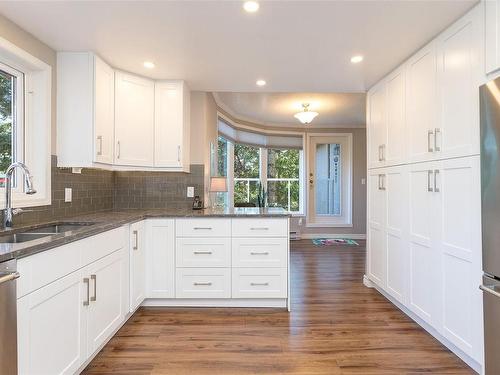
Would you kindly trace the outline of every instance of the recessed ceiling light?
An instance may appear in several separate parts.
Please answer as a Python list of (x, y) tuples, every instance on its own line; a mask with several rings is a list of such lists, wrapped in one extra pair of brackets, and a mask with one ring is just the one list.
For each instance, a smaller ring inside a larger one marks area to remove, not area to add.
[(149, 61), (145, 61), (143, 64), (144, 67), (149, 69), (153, 69), (155, 66), (155, 64), (154, 63)]
[(243, 7), (246, 12), (253, 13), (257, 12), (259, 8), (259, 3), (256, 1), (245, 1), (243, 5)]
[(352, 62), (350, 63), (355, 63), (353, 64), (359, 63), (363, 61), (363, 56), (361, 55), (355, 55), (357, 56), (353, 56), (350, 61)]
[(261, 86), (261, 87), (266, 85), (266, 81), (261, 79), (259, 80), (257, 80), (256, 83), (257, 86)]

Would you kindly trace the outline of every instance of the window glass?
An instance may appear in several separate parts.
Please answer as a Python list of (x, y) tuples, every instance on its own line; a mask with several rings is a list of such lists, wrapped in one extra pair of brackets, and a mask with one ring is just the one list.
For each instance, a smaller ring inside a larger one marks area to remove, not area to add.
[(260, 187), (260, 182), (259, 178), (260, 174), (260, 152), (259, 148), (251, 146), (239, 144), (234, 144), (234, 203), (235, 207), (242, 206), (258, 206), (258, 199)]
[(221, 137), (218, 137), (218, 147), (217, 152), (218, 156), (217, 161), (217, 170), (218, 176), (227, 176), (228, 151), (228, 142), (225, 138)]
[(340, 144), (317, 144), (316, 153), (316, 192), (315, 196), (316, 202), (315, 206), (317, 215), (341, 215), (341, 185), (341, 162), (342, 152)]
[(300, 151), (293, 149), (267, 149), (268, 156), (267, 165), (267, 190), (268, 206), (273, 207), (281, 207), (289, 211), (300, 211), (300, 206), (299, 200), (300, 194), (299, 192), (300, 186), (299, 180), (300, 176)]
[(15, 142), (14, 141), (15, 128), (17, 120), (16, 116), (17, 94), (16, 90), (17, 84), (17, 77), (2, 70), (0, 70), (0, 186), (5, 187), (5, 174), (6, 170), (13, 160)]

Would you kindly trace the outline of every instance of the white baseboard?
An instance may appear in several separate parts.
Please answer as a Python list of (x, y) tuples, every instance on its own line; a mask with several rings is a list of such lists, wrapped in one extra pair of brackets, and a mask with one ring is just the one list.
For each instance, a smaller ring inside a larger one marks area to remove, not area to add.
[(357, 240), (356, 239), (362, 240), (366, 239), (366, 234), (343, 234), (321, 233), (301, 233), (301, 235), (302, 239), (306, 239), (325, 238), (344, 238)]
[(161, 307), (228, 307), (251, 308), (287, 308), (287, 298), (253, 299), (181, 299), (177, 298), (173, 299), (154, 299), (147, 299), (143, 301), (142, 306)]
[(369, 288), (374, 288), (375, 286), (375, 284), (365, 275), (363, 275), (363, 285)]
[(443, 336), (431, 326), (420, 318), (406, 307), (399, 302), (377, 285), (370, 280), (365, 276), (368, 281), (373, 287), (393, 304), (439, 341), (462, 360), (475, 371), (479, 374), (483, 374), (482, 369), (482, 364), (479, 363), (474, 359), (460, 349)]

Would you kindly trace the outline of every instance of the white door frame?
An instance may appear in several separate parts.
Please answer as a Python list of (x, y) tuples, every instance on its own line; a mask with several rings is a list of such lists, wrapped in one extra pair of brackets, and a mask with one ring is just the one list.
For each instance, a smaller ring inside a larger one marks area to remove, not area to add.
[[(305, 145), (306, 165), (306, 174), (305, 179), (307, 203), (306, 204), (306, 227), (352, 227), (352, 190), (353, 146), (352, 141), (353, 137), (352, 133), (307, 133)], [(344, 160), (346, 164), (342, 163), (343, 190), (345, 194), (345, 205), (343, 197), (342, 209), (346, 212), (342, 216), (319, 222), (314, 220), (315, 215), (312, 211), (314, 208), (314, 204), (311, 199), (311, 187), (309, 182), (311, 170), (311, 138), (317, 137), (332, 137), (343, 138), (348, 149), (344, 156)]]

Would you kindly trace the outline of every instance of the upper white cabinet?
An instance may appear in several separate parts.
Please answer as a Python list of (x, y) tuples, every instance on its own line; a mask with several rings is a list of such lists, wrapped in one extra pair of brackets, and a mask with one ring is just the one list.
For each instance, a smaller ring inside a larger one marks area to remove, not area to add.
[(368, 143), (369, 167), (378, 167), (383, 166), (384, 155), (383, 155), (387, 137), (386, 106), (386, 86), (384, 81), (368, 92), (368, 135)]
[(171, 168), (175, 170), (189, 171), (189, 146), (190, 124), (189, 118), (190, 114), (189, 106), (190, 94), (189, 90), (183, 81), (163, 81), (155, 83), (155, 109), (154, 132), (154, 163), (155, 167)]
[(383, 157), (385, 164), (390, 165), (402, 164), (406, 158), (405, 135), (406, 137), (406, 109), (405, 96), (406, 82), (405, 69), (401, 68), (392, 73), (387, 79), (387, 107), (386, 117), (387, 125), (387, 138), (383, 148)]
[(114, 70), (93, 53), (85, 52), (59, 52), (58, 56), (57, 83), (57, 143), (58, 167), (92, 167), (121, 170), (149, 170), (189, 172), (190, 162), (190, 91), (183, 80), (155, 81), (127, 73)]
[(115, 164), (119, 165), (136, 166), (153, 166), (154, 148), (154, 113), (155, 109), (154, 104), (154, 81), (126, 73), (116, 71), (115, 77)]
[(68, 166), (91, 167), (96, 163), (113, 164), (114, 126), (114, 70), (92, 53), (84, 52), (60, 52), (57, 56), (57, 141), (58, 165), (64, 167)]
[(484, 23), (485, 43), (484, 47), (485, 55), (485, 73), (487, 74), (495, 71), (500, 68), (500, 0), (488, 0), (484, 2)]

